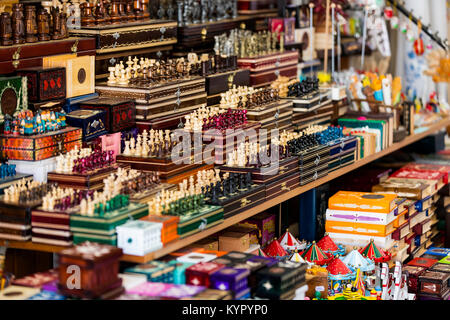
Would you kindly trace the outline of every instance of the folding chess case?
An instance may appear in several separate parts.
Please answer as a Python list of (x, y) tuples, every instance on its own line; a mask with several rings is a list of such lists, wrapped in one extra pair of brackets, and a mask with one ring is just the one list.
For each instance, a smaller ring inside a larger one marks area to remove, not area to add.
[(106, 126), (106, 112), (101, 110), (87, 110), (79, 109), (72, 112), (66, 115), (66, 120), (69, 125), (83, 129), (83, 141), (91, 140), (96, 138), (102, 135), (107, 133)]

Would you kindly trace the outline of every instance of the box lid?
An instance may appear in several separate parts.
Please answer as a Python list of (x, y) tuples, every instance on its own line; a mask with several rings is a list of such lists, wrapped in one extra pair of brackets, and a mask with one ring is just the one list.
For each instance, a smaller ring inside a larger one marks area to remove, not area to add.
[(78, 259), (87, 261), (91, 261), (97, 263), (108, 259), (115, 258), (119, 258), (123, 255), (122, 249), (109, 245), (86, 241), (80, 244), (70, 248), (59, 251), (59, 255), (62, 259), (64, 257)]

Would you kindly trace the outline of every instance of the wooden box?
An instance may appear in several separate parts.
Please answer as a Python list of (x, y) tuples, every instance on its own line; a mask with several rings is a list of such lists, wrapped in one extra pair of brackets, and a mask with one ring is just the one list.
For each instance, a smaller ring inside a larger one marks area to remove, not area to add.
[(82, 37), (94, 37), (96, 42), (96, 50), (97, 54), (116, 52), (124, 49), (129, 50), (133, 49), (169, 45), (177, 42), (177, 24), (175, 21), (163, 20), (147, 20), (143, 21), (129, 22), (117, 24), (111, 24), (104, 26), (83, 26), (79, 29), (69, 29), (71, 35)]
[(63, 246), (68, 246), (72, 244), (72, 232), (70, 232), (70, 212), (53, 211), (51, 212), (45, 211), (41, 208), (37, 208), (32, 211), (31, 217), (32, 233), (32, 242)]
[(328, 272), (326, 268), (322, 268), (318, 266), (313, 266), (311, 269), (307, 270), (305, 276), (306, 284), (308, 285), (308, 289), (305, 295), (311, 299), (315, 298), (316, 291), (320, 292), (320, 296), (322, 299), (326, 299), (328, 295)]
[(43, 67), (47, 68), (56, 67), (64, 67), (66, 71), (66, 97), (69, 98), (94, 93), (95, 91), (95, 57), (90, 55), (82, 56), (78, 56), (74, 54), (69, 55), (43, 57)]
[(272, 130), (270, 129), (278, 128), (279, 131), (288, 130), (291, 128), (292, 124), (291, 120), (293, 112), (292, 103), (288, 101), (281, 100), (276, 102), (250, 109), (247, 109), (247, 117), (249, 121), (258, 122), (261, 124), (261, 129)]
[(28, 109), (27, 81), (25, 77), (15, 76), (11, 77), (0, 77), (0, 120), (2, 124), (6, 114), (12, 116), (20, 111)]
[(446, 294), (449, 289), (450, 273), (445, 273), (434, 271), (426, 271), (419, 276), (419, 285), (418, 290), (419, 294), (426, 294), (435, 295), (441, 297)]
[(237, 251), (244, 252), (249, 249), (249, 233), (243, 233), (228, 231), (219, 234), (219, 251)]
[(402, 225), (398, 226), (392, 234), (391, 236), (393, 240), (398, 240), (402, 239), (409, 234), (411, 230), (410, 228), (409, 221), (405, 221)]
[[(85, 242), (77, 246), (63, 250), (59, 252), (59, 280), (58, 289), (65, 295), (74, 296), (82, 298), (96, 298), (114, 289), (122, 286), (122, 280), (118, 277), (119, 265), (119, 261), (122, 255), (122, 250), (116, 247), (89, 242)], [(80, 287), (72, 288), (67, 285), (72, 284), (73, 270), (71, 273), (69, 268), (74, 265), (80, 267)]]
[(275, 81), (280, 75), (291, 79), (297, 77), (298, 51), (286, 51), (282, 53), (276, 53), (258, 57), (250, 58), (242, 58), (238, 59), (238, 66), (242, 69), (250, 69), (250, 84), (257, 87), (267, 85)]
[(80, 105), (80, 109), (89, 109), (102, 110), (106, 112), (106, 117), (105, 122), (106, 129), (109, 133), (113, 133), (128, 129), (135, 125), (136, 115), (136, 108), (134, 103), (132, 100), (112, 98), (105, 97), (101, 97), (93, 100), (83, 101)]
[(83, 133), (83, 141), (94, 139), (102, 135), (107, 133), (106, 126), (106, 112), (102, 110), (86, 110), (80, 109), (72, 112), (66, 115), (66, 120), (69, 125), (75, 127), (81, 128)]
[(435, 259), (425, 258), (414, 258), (414, 259), (407, 263), (407, 265), (416, 266), (427, 268), (427, 269), (432, 267), (432, 266), (438, 262), (439, 261)]
[(429, 269), (429, 271), (435, 271), (445, 273), (450, 273), (450, 265), (448, 264), (440, 263), (436, 263), (434, 266)]
[(419, 276), (423, 274), (426, 270), (426, 268), (417, 266), (416, 266), (407, 265), (402, 268), (402, 271), (407, 273), (408, 277), (408, 292), (413, 293), (417, 293)]
[(140, 122), (146, 122), (153, 119), (165, 116), (171, 115), (175, 112), (178, 112), (196, 109), (206, 104), (205, 79), (193, 76), (185, 79), (150, 85), (145, 86), (136, 84), (129, 84), (124, 86), (114, 85), (112, 86), (105, 83), (99, 83), (96, 87), (96, 91), (103, 97), (108, 97), (116, 99), (131, 99), (135, 101), (136, 107), (136, 120)]
[(95, 40), (91, 38), (79, 38), (71, 37), (66, 39), (49, 41), (36, 43), (31, 43), (9, 46), (0, 46), (0, 68), (3, 74), (12, 73), (20, 69), (32, 67), (39, 67), (43, 66), (43, 57), (68, 54), (75, 54), (78, 56), (91, 55), (95, 55)]
[(217, 238), (212, 238), (214, 237), (209, 238), (209, 237), (198, 241), (192, 244), (191, 247), (196, 248), (201, 248), (210, 251), (219, 251), (219, 242)]
[(330, 123), (338, 117), (336, 108), (330, 100), (329, 102), (312, 111), (304, 112), (296, 112), (294, 111), (292, 121), (294, 127), (298, 130), (302, 130), (307, 128), (308, 126), (316, 124), (327, 125), (332, 124)]
[(372, 187), (372, 192), (393, 192), (400, 197), (419, 200), (431, 196), (431, 187), (427, 184), (422, 183), (418, 181), (414, 181), (406, 179), (394, 178), (388, 178), (387, 180), (379, 184)]
[(46, 159), (69, 151), (76, 147), (81, 150), (82, 129), (71, 127), (67, 127), (63, 129), (51, 132), (30, 136), (18, 136), (10, 134), (0, 134), (0, 142), (3, 147), (2, 156), (12, 160), (29, 160), (34, 161)]
[(107, 178), (110, 174), (116, 171), (119, 166), (113, 162), (113, 165), (102, 168), (97, 169), (83, 173), (67, 173), (49, 172), (47, 175), (47, 182), (56, 182), (59, 186), (64, 187), (81, 190), (98, 190), (103, 188), (104, 184), (103, 180)]
[(61, 99), (66, 98), (66, 73), (64, 68), (51, 68), (45, 69), (41, 67), (30, 68), (22, 69), (17, 72), (18, 76), (27, 77), (28, 98), (29, 102), (42, 102), (50, 100)]
[(211, 283), (210, 278), (213, 273), (225, 267), (224, 265), (218, 263), (212, 262), (201, 262), (189, 267), (185, 270), (186, 284), (198, 286), (202, 286), (209, 287)]
[(293, 190), (299, 187), (300, 185), (300, 173), (296, 173), (291, 175), (289, 175), (284, 178), (274, 182), (266, 184), (266, 201), (267, 201), (281, 195), (285, 193)]

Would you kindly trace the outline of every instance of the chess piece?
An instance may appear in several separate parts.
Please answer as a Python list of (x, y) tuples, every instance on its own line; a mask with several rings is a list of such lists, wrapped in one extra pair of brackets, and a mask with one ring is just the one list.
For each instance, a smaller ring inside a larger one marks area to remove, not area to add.
[(12, 36), (11, 15), (7, 12), (3, 12), (0, 17), (0, 42), (2, 46), (8, 46), (13, 44), (12, 37)]
[(37, 34), (36, 11), (36, 10), (35, 6), (26, 6), (25, 9), (25, 23), (26, 37), (25, 39), (27, 43), (33, 43), (38, 41)]
[(148, 19), (150, 18), (149, 5), (149, 0), (141, 0), (142, 15), (142, 19)]
[(12, 21), (12, 27), (13, 43), (16, 44), (22, 44), (25, 42), (24, 38), (25, 30), (23, 18), (23, 8), (22, 4), (13, 4)]
[(127, 0), (125, 5), (125, 9), (128, 21), (134, 21), (136, 17), (135, 16), (133, 8), (133, 1), (131, 0)]
[[(81, 26), (91, 26), (95, 25), (94, 10), (95, 7), (93, 3), (86, 2), (81, 4), (80, 3), (81, 15)], [(54, 8), (52, 8), (51, 11), (52, 16), (54, 16), (53, 13)]]
[(110, 15), (109, 13), (110, 19), (112, 24), (117, 24), (121, 22), (121, 18), (119, 10), (119, 4), (118, 0), (113, 0), (111, 1), (110, 10)]
[(49, 19), (49, 15), (45, 9), (40, 9), (42, 10), (39, 10), (37, 19), (38, 23), (38, 37), (39, 41), (49, 41), (50, 39), (50, 30)]
[(135, 19), (137, 20), (141, 20), (143, 17), (142, 4), (141, 0), (133, 0), (134, 9), (135, 15)]

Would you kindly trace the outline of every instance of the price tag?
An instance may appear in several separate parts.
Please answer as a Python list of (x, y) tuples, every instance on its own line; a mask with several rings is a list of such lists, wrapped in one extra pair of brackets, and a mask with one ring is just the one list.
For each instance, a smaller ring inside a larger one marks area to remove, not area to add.
[(325, 290), (324, 286), (316, 286), (315, 289), (316, 291), (323, 292)]

